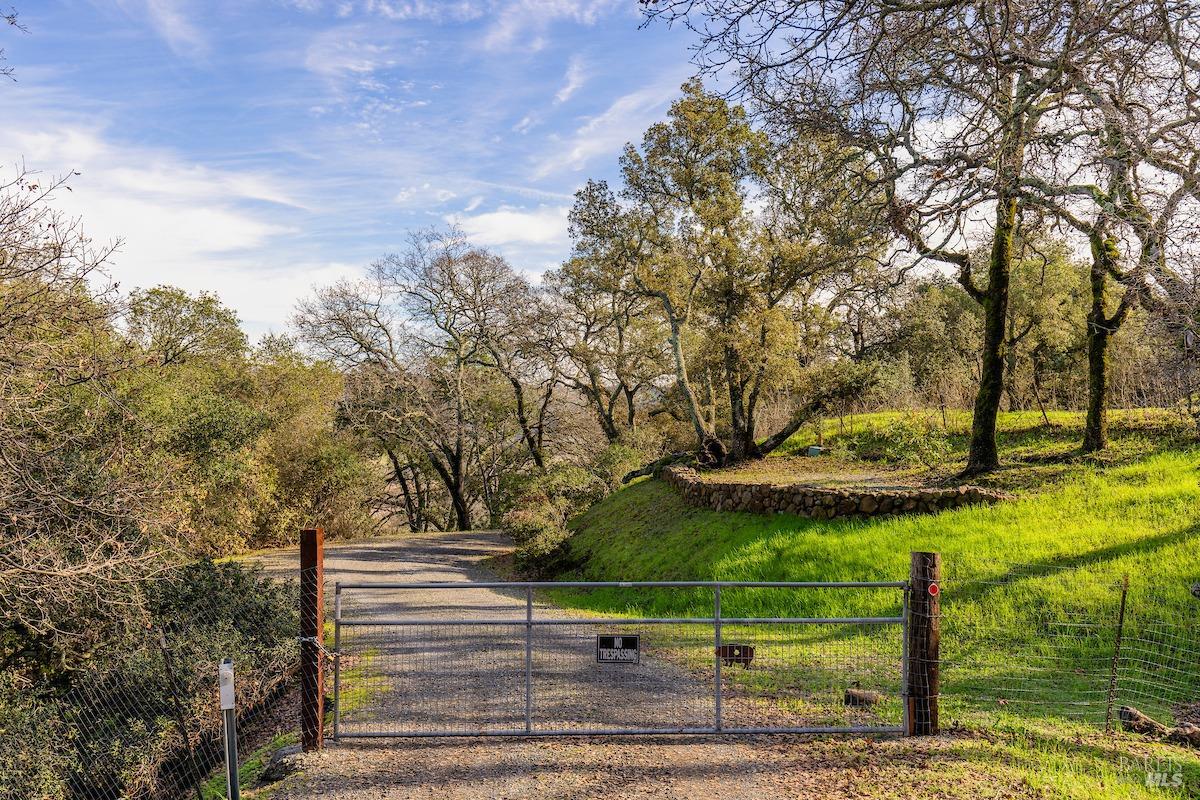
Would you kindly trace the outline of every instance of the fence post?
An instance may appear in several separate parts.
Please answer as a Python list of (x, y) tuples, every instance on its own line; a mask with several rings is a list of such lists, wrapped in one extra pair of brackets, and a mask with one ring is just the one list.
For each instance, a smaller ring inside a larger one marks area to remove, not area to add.
[(239, 763), (237, 742), (234, 673), (232, 659), (226, 658), (219, 665), (219, 696), (223, 719), (223, 733), (226, 768), (227, 800), (240, 800)]
[(1118, 671), (1126, 610), (1126, 606), (1129, 583), (1129, 577), (1126, 573), (1120, 585), (1121, 590), (1113, 656), (1111, 660), (1109, 683), (1107, 693), (1105, 728), (1106, 734), (1112, 734), (1113, 710), (1117, 691)]
[(940, 597), (941, 563), (940, 554), (929, 552), (911, 552), (909, 600), (907, 606), (908, 623), (905, 627), (907, 663), (904, 673), (906, 682), (905, 693), (905, 735), (913, 736), (938, 734), (939, 667), (940, 663)]
[(722, 634), (721, 587), (718, 583), (714, 588), (714, 640), (715, 644), (714, 673), (714, 713), (715, 729), (719, 732), (723, 730), (722, 707), (723, 686), (722, 681)]
[(301, 530), (300, 538), (300, 605), (301, 711), (302, 743), (304, 751), (318, 750), (322, 748), (324, 721), (324, 678), (322, 641), (324, 624), (323, 575), (323, 528)]
[(533, 586), (526, 586), (526, 609), (524, 677), (525, 681), (525, 729), (527, 733), (532, 731), (532, 646), (533, 624)]

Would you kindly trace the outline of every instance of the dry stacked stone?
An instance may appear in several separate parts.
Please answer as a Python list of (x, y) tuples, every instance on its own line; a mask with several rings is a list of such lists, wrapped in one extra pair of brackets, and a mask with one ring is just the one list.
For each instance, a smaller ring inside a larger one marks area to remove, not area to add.
[(863, 518), (914, 513), (929, 513), (970, 505), (995, 503), (1010, 498), (1004, 492), (972, 486), (948, 488), (886, 489), (838, 489), (807, 486), (721, 482), (705, 480), (699, 473), (689, 467), (676, 465), (662, 469), (661, 478), (678, 491), (688, 505), (722, 511), (739, 511), (759, 513), (788, 513), (816, 519)]

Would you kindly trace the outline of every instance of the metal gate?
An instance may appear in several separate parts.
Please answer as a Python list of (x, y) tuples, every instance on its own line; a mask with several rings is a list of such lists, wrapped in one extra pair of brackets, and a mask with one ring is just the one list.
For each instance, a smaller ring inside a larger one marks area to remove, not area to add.
[[(337, 583), (335, 593), (334, 739), (381, 737), (786, 733), (901, 733), (906, 725), (905, 683), (908, 595), (906, 582), (662, 582), (609, 582)], [(813, 599), (819, 608), (865, 609), (882, 613), (866, 616), (779, 617), (755, 615), (754, 609), (780, 607), (767, 599), (777, 592), (830, 594)], [(620, 592), (629, 614), (597, 616), (541, 604), (534, 593), (575, 592), (584, 606), (590, 594)], [(704, 616), (658, 617), (643, 610), (658, 607), (712, 608)]]

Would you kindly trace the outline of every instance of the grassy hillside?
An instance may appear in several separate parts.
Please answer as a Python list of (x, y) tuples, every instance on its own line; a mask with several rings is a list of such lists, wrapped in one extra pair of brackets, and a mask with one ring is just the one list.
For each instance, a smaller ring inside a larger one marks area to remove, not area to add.
[[(1016, 491), (1043, 489), (1046, 484), (1194, 446), (1198, 440), (1195, 423), (1177, 412), (1161, 409), (1110, 410), (1110, 448), (1100, 453), (1084, 455), (1078, 452), (1083, 432), (1083, 415), (1077, 412), (1051, 411), (1044, 416), (1037, 411), (1003, 412), (998, 418), (998, 443), (1004, 460), (1000, 469), (970, 482)], [(962, 481), (957, 474), (966, 465), (971, 421), (970, 412), (909, 411), (874, 412), (829, 418), (799, 431), (766, 459), (737, 472), (781, 473), (777, 463), (803, 453), (811, 444), (823, 444), (830, 453), (813, 463), (813, 469), (832, 461), (832, 472), (879, 471), (907, 482), (954, 484)]]
[[(1195, 665), (1199, 603), (1187, 590), (1200, 579), (1200, 447), (1184, 445), (1189, 432), (1159, 415), (1120, 420), (1114, 431), (1114, 449), (1097, 460), (1072, 454), (1078, 419), (1059, 414), (1054, 429), (1043, 428), (1037, 419), (1006, 418), (1004, 448), (1010, 467), (1000, 481), (1020, 496), (1001, 505), (882, 520), (815, 521), (793, 516), (723, 513), (686, 507), (663, 483), (649, 479), (622, 489), (575, 520), (569, 555), (576, 567), (561, 576), (597, 580), (903, 580), (912, 549), (941, 551), (946, 572), (943, 598), (944, 720), (1008, 735), (992, 763), (976, 765), (990, 775), (1018, 768), (1024, 781), (1051, 796), (1099, 797), (1200, 796), (1200, 762), (1193, 752), (1157, 745), (1149, 752), (1181, 761), (1192, 793), (1142, 789), (1120, 777), (1117, 763), (1145, 756), (1145, 743), (1099, 734), (1121, 576), (1130, 576), (1125, 672), (1118, 697), (1168, 721), (1180, 702), (1200, 700), (1200, 672)], [(896, 614), (899, 596), (892, 592), (843, 590), (796, 592), (741, 590), (723, 596), (723, 611), (729, 615), (850, 616)], [(555, 596), (559, 603), (609, 614), (708, 615), (712, 596), (703, 591), (615, 589)], [(855, 421), (859, 428), (888, 426), (888, 417)], [(795, 647), (828, 647), (835, 633), (820, 642), (795, 640)], [(1162, 655), (1177, 645), (1181, 631), (1185, 642), (1174, 663)], [(836, 447), (843, 432), (827, 431), (823, 441)], [(769, 697), (776, 687), (759, 686)]]
[[(999, 581), (1018, 563), (1044, 602), (1054, 603), (1064, 569), (1073, 573), (1075, 592), (1083, 584), (1077, 578), (1092, 576), (1097, 597), (1108, 596), (1113, 579), (1127, 573), (1134, 577), (1132, 591), (1166, 595), (1180, 614), (1197, 612), (1187, 588), (1200, 577), (1200, 448), (1155, 455), (1133, 464), (1083, 475), (998, 506), (961, 509), (930, 516), (911, 516), (882, 520), (811, 520), (789, 515), (730, 514), (688, 507), (661, 481), (647, 480), (622, 489), (575, 520), (570, 552), (580, 577), (597, 580), (680, 579), (759, 580), (897, 580), (906, 577), (910, 550), (941, 551), (949, 576), (977, 583)], [(678, 593), (636, 601), (645, 611), (685, 611)], [(827, 611), (830, 595), (812, 595), (803, 601), (807, 612)], [(596, 594), (589, 600), (605, 607), (622, 604), (622, 593)], [(872, 600), (860, 597), (849, 610), (869, 612)], [(754, 610), (781, 611), (765, 605)]]

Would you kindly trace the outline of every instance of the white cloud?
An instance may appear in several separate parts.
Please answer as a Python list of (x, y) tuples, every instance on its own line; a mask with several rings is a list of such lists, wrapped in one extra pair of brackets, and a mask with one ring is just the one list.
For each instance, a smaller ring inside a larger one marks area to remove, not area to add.
[(370, 32), (355, 26), (327, 30), (314, 37), (306, 51), (304, 64), (309, 71), (325, 77), (335, 79), (351, 76), (361, 81), (376, 71), (394, 66), (399, 62), (390, 43), (373, 41)]
[(439, 22), (449, 20), (466, 21), (477, 18), (486, 12), (486, 4), (480, 0), (358, 0), (340, 0), (328, 3), (324, 0), (280, 0), (286, 5), (310, 13), (319, 11), (329, 6), (337, 17), (344, 18), (352, 15), (357, 7), (366, 14), (373, 14), (386, 19), (398, 21), (418, 20)]
[(577, 56), (573, 56), (570, 60), (566, 73), (563, 86), (559, 89), (555, 96), (556, 104), (564, 103), (572, 97), (578, 89), (582, 87), (586, 79), (584, 72), (582, 60)]
[(81, 119), (44, 111), (19, 117), (37, 121), (28, 125), (8, 124), (0, 128), (0, 151), (23, 160), (28, 168), (50, 175), (80, 172), (52, 202), (68, 214), (81, 217), (85, 231), (98, 242), (123, 241), (107, 272), (124, 289), (170, 283), (191, 291), (213, 290), (238, 311), (255, 335), (287, 318), (295, 301), (329, 274), (345, 275), (350, 266), (322, 261), (305, 262), (290, 245), (290, 239), (302, 233), (310, 214), (294, 187), (272, 175), (254, 171), (217, 168), (185, 161), (172, 151), (134, 146), (113, 140), (95, 118)]
[(208, 40), (197, 25), (190, 18), (190, 9), (187, 0), (119, 0), (121, 6), (131, 17), (144, 17), (177, 55), (189, 57), (201, 57), (207, 54), (209, 50)]
[(528, 133), (531, 129), (535, 127), (540, 121), (537, 115), (530, 113), (522, 117), (512, 128), (514, 132), (522, 134)]
[(615, 158), (626, 142), (639, 138), (641, 133), (661, 115), (670, 101), (678, 92), (681, 79), (660, 82), (620, 97), (603, 112), (586, 120), (561, 147), (541, 160), (535, 168), (533, 179), (540, 179), (565, 170), (581, 170), (593, 159), (600, 156)]
[(401, 21), (412, 20), (422, 20), (438, 22), (449, 21), (467, 21), (478, 18), (486, 12), (482, 3), (468, 0), (366, 0), (363, 7), (369, 13), (373, 13), (388, 19)]
[(431, 204), (439, 204), (444, 203), (458, 196), (457, 192), (451, 190), (443, 186), (435, 187), (432, 182), (427, 181), (422, 184), (402, 187), (393, 198), (394, 202), (403, 206), (419, 207)]
[(453, 215), (445, 217), (446, 222), (459, 225), (472, 241), (485, 246), (528, 245), (566, 247), (569, 206), (547, 206), (543, 205), (531, 210), (509, 206), (503, 206), (497, 210), (471, 216)]
[(622, 5), (621, 0), (515, 0), (501, 7), (484, 37), (483, 46), (490, 50), (509, 50), (519, 48), (535, 51), (545, 46), (545, 34), (552, 24), (559, 21), (567, 21), (582, 25), (592, 25), (605, 13)]
[(515, 206), (502, 206), (495, 210), (477, 214), (464, 213), (452, 214), (443, 217), (444, 222), (460, 227), (473, 243), (487, 247), (502, 255), (524, 274), (535, 279), (544, 271), (558, 266), (570, 249), (568, 230), (569, 205), (541, 205), (534, 208)]

